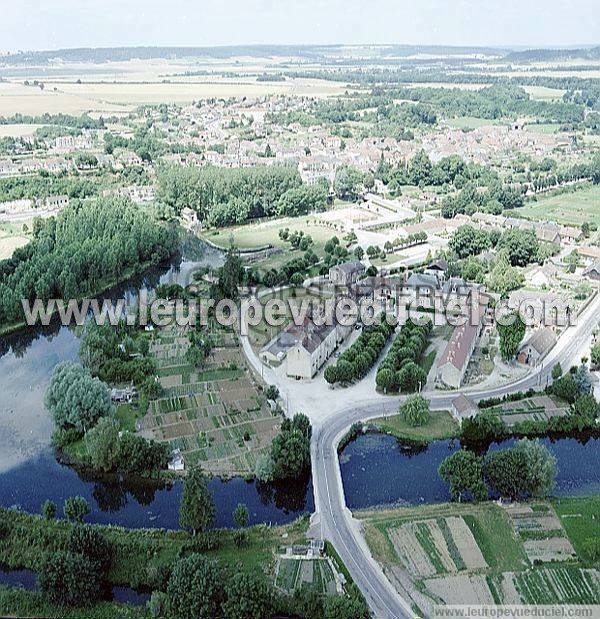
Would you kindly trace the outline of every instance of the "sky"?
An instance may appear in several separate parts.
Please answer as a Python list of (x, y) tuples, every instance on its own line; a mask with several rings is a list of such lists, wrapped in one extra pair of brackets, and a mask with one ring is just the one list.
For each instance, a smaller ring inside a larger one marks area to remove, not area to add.
[(149, 45), (200, 46), (255, 44), (362, 44), (375, 43), (543, 47), (600, 44), (600, 15), (598, 0), (375, 0), (102, 0), (0, 0), (0, 51), (43, 50), (70, 47), (103, 47)]

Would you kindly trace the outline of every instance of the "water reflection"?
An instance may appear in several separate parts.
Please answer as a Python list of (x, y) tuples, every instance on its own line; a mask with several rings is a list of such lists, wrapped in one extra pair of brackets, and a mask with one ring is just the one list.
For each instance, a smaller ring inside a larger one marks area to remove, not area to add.
[[(61, 326), (57, 320), (48, 326), (32, 328), (0, 339), (0, 506), (18, 506), (28, 512), (39, 512), (41, 504), (47, 499), (52, 500), (61, 508), (65, 498), (76, 495), (84, 496), (93, 508), (88, 521), (130, 527), (149, 527), (178, 528), (178, 513), (182, 485), (127, 480), (117, 476), (94, 476), (57, 463), (50, 445), (52, 423), (43, 405), (43, 395), (55, 365), (60, 362), (77, 358), (79, 343), (76, 329)], [(284, 523), (315, 509), (309, 478), (294, 484), (267, 486), (237, 478), (227, 481), (214, 479), (209, 482), (217, 508), (217, 527), (234, 526), (232, 513), (238, 503), (247, 503), (251, 524), (266, 522)], [(170, 283), (189, 284), (194, 271), (205, 266), (216, 267), (223, 263), (223, 254), (198, 241), (187, 240), (182, 254), (168, 263), (152, 269), (108, 291), (101, 299), (124, 299), (131, 305), (136, 303), (140, 289), (151, 290), (159, 284)]]
[[(360, 435), (356, 440), (345, 448), (340, 458), (340, 464), (346, 500), (351, 509), (385, 506), (433, 503), (449, 501), (450, 497), (446, 484), (440, 479), (437, 470), (443, 459), (460, 448), (459, 441), (436, 441), (427, 445), (418, 446), (403, 444), (392, 436), (380, 434)], [(600, 456), (600, 439), (587, 436), (580, 439), (564, 438), (557, 439), (545, 438), (541, 440), (557, 459), (558, 471), (554, 493), (558, 496), (596, 494), (600, 492), (600, 471), (597, 466)], [(515, 444), (513, 439), (489, 445), (489, 450), (505, 448)], [(484, 445), (477, 448), (480, 454), (488, 450)]]

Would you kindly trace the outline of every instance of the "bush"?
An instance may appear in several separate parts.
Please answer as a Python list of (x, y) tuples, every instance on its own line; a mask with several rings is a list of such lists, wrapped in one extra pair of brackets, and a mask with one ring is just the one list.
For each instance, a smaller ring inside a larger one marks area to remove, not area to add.
[(66, 552), (57, 552), (50, 555), (46, 561), (39, 576), (39, 584), (42, 594), (53, 604), (69, 606), (86, 606), (99, 598), (102, 591), (102, 583), (95, 565), (87, 557)]

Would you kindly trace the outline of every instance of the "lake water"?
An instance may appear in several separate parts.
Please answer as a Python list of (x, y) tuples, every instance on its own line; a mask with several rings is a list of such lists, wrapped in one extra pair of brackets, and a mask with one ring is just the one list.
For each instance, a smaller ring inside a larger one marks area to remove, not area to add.
[[(59, 508), (68, 496), (80, 495), (89, 500), (92, 510), (87, 522), (119, 525), (129, 527), (154, 527), (177, 528), (182, 484), (178, 482), (166, 487), (144, 482), (131, 483), (115, 477), (92, 478), (56, 461), (50, 442), (53, 425), (43, 403), (43, 396), (55, 365), (62, 361), (77, 359), (80, 342), (74, 330), (56, 323), (44, 328), (29, 329), (13, 336), (0, 338), (0, 507), (18, 507), (29, 512), (39, 512), (41, 504), (47, 499), (53, 500)], [(233, 526), (232, 513), (238, 503), (246, 503), (250, 513), (250, 524), (265, 523), (283, 524), (314, 510), (311, 479), (304, 479), (295, 484), (265, 485), (237, 478), (227, 481), (212, 479), (209, 483), (217, 508), (216, 526)], [(191, 273), (201, 266), (217, 266), (222, 263), (222, 254), (204, 245), (188, 260), (178, 260), (162, 268), (156, 268), (110, 291), (105, 297), (112, 299), (124, 298), (131, 303), (135, 302), (140, 289), (150, 290), (160, 283), (189, 283)]]
[[(414, 505), (450, 501), (450, 496), (447, 485), (440, 479), (437, 470), (444, 458), (460, 448), (459, 441), (437, 441), (421, 447), (411, 447), (403, 445), (394, 437), (382, 434), (364, 434), (345, 448), (340, 456), (341, 471), (347, 504), (351, 510), (377, 506)], [(557, 459), (558, 472), (554, 494), (561, 496), (574, 496), (600, 493), (600, 470), (597, 465), (600, 459), (600, 439), (593, 438), (584, 442), (574, 439), (541, 439)], [(488, 449), (493, 450), (510, 446), (515, 440), (492, 444)]]
[[(32, 591), (37, 590), (37, 574), (31, 570), (10, 570), (0, 565), (0, 585)], [(136, 590), (129, 587), (113, 586), (107, 595), (116, 602), (138, 606), (144, 606), (150, 598), (150, 593)]]

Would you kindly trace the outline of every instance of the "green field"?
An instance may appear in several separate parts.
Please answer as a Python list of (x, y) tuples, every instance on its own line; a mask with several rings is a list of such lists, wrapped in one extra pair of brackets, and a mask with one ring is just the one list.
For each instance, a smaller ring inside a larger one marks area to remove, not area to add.
[(458, 117), (447, 120), (448, 124), (453, 128), (465, 130), (472, 130), (484, 126), (500, 124), (500, 121), (491, 119), (486, 119), (468, 116)]
[(555, 499), (552, 503), (578, 555), (583, 563), (596, 566), (600, 565), (600, 495), (590, 497), (579, 497)]
[(528, 203), (512, 213), (534, 220), (556, 221), (561, 224), (579, 226), (585, 221), (600, 224), (600, 186), (587, 186), (577, 191), (541, 198), (537, 201)]
[(381, 431), (403, 439), (427, 442), (455, 437), (459, 435), (459, 428), (452, 416), (448, 411), (432, 411), (429, 422), (425, 425), (420, 427), (413, 427), (408, 425), (403, 419), (401, 415), (395, 415), (388, 417), (376, 419), (371, 422)]

